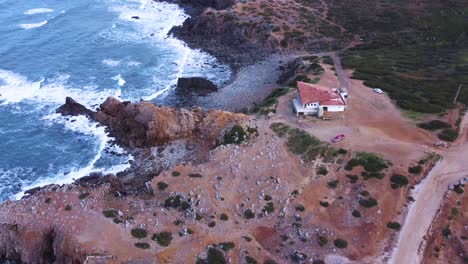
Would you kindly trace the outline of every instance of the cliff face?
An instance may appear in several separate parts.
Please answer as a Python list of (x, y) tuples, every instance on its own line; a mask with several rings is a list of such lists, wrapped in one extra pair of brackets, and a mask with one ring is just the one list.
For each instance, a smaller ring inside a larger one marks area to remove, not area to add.
[(221, 139), (225, 131), (235, 124), (246, 122), (249, 118), (244, 115), (215, 110), (206, 111), (201, 109), (196, 109), (192, 110), (171, 108), (162, 106), (157, 106), (150, 102), (141, 102), (137, 104), (129, 102), (122, 102), (115, 98), (109, 97), (100, 107), (96, 113), (88, 110), (77, 103), (72, 98), (67, 98), (66, 104), (58, 109), (58, 112), (67, 115), (85, 114), (102, 124), (108, 127), (109, 132), (116, 140), (120, 145), (127, 146), (131, 148), (138, 148), (160, 146), (175, 140), (184, 139), (196, 144), (201, 144), (209, 148), (215, 146), (216, 142)]

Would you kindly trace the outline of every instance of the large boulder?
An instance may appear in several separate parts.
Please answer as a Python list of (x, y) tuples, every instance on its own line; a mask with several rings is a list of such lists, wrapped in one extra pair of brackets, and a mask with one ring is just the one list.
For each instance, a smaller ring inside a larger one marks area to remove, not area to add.
[(177, 93), (183, 95), (195, 94), (205, 96), (203, 95), (208, 95), (210, 93), (218, 91), (218, 87), (212, 82), (206, 79), (199, 77), (192, 77), (188, 78), (180, 78), (178, 79), (177, 88)]
[(60, 107), (55, 111), (65, 116), (70, 116), (85, 115), (91, 118), (94, 112), (88, 109), (84, 106), (78, 103), (73, 99), (71, 97), (67, 97), (66, 100), (65, 104)]

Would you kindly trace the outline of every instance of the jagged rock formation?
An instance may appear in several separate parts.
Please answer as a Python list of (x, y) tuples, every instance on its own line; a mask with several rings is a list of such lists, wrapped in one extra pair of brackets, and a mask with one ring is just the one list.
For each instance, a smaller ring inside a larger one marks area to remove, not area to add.
[(80, 105), (70, 98), (67, 98), (65, 105), (61, 106), (57, 111), (64, 115), (75, 115), (84, 114), (89, 116), (98, 122), (108, 127), (109, 132), (116, 140), (120, 145), (132, 148), (137, 148), (159, 146), (174, 140), (183, 139), (209, 147), (214, 147), (217, 141), (223, 137), (224, 133), (234, 125), (248, 120), (247, 116), (240, 114), (231, 113), (218, 110), (210, 110), (206, 111), (199, 108), (192, 110), (171, 108), (162, 106), (157, 106), (150, 102), (141, 102), (137, 104), (129, 102), (122, 102), (115, 98), (109, 97), (100, 107), (97, 112), (93, 112)]
[(177, 93), (182, 96), (187, 95), (193, 94), (202, 95), (207, 95), (210, 93), (218, 91), (218, 87), (212, 82), (204, 78), (198, 77), (191, 77), (187, 78), (180, 78), (178, 79), (177, 88)]

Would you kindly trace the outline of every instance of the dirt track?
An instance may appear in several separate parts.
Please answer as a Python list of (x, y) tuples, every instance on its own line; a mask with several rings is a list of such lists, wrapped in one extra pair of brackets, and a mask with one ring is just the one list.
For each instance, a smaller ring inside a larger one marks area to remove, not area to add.
[(439, 208), (442, 198), (447, 190), (447, 186), (455, 183), (468, 175), (468, 165), (466, 161), (468, 157), (468, 113), (463, 119), (461, 133), (458, 142), (444, 154), (444, 158), (441, 162), (437, 164), (423, 182), (417, 187), (413, 196), (416, 200), (411, 206), (400, 234), (398, 242), (396, 247), (389, 262), (397, 264), (402, 263), (412, 264), (415, 263), (421, 263), (425, 242), (424, 238)]

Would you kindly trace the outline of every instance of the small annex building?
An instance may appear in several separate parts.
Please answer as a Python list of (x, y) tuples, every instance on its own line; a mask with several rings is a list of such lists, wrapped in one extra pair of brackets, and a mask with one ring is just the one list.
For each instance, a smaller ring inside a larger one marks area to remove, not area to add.
[(320, 117), (327, 112), (340, 112), (345, 111), (347, 105), (346, 102), (348, 95), (346, 89), (333, 89), (318, 85), (302, 82), (297, 82), (297, 95), (295, 99), (293, 99), (293, 105), (296, 115), (302, 114), (305, 115), (316, 115)]

